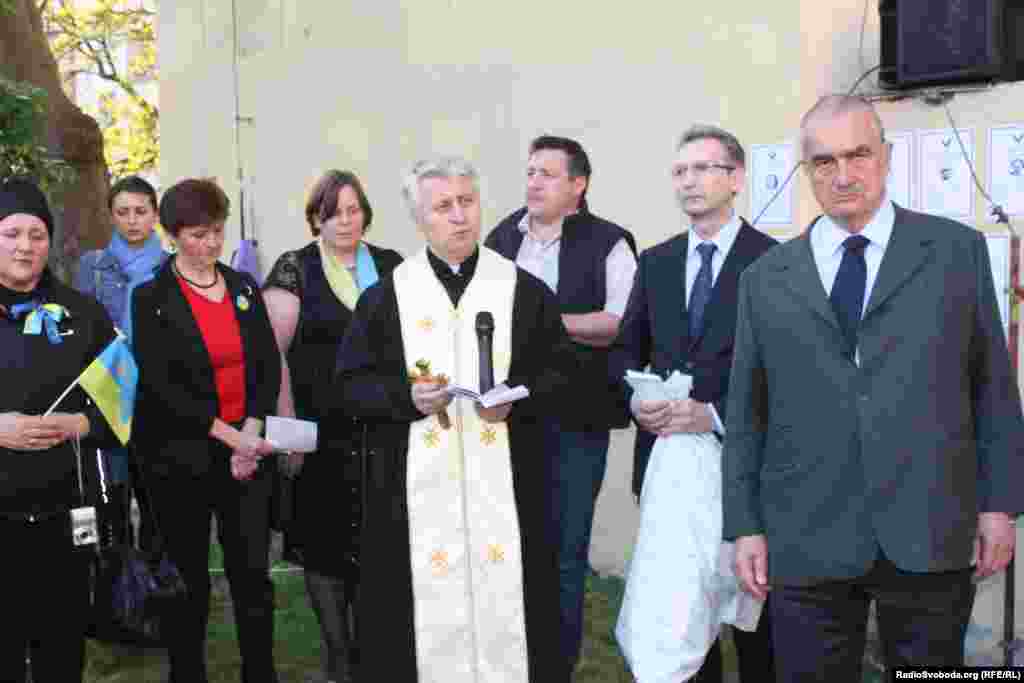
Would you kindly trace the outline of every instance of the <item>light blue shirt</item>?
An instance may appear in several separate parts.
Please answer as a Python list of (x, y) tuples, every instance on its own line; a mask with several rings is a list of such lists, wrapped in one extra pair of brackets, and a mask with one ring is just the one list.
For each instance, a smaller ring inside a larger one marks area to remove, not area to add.
[[(702, 263), (702, 260), (697, 248), (701, 243), (715, 243), (716, 249), (712, 256), (711, 264), (712, 272), (712, 286), (716, 282), (722, 267), (735, 241), (741, 226), (741, 219), (733, 212), (732, 216), (728, 222), (723, 225), (715, 236), (707, 240), (703, 239), (692, 226), (689, 231), (685, 273), (685, 292), (687, 307), (693, 286)], [(712, 415), (715, 432), (721, 435), (725, 435), (725, 428), (714, 405), (709, 402), (708, 406)]]
[[(826, 295), (830, 296), (844, 252), (843, 243), (852, 234), (825, 214), (814, 225), (810, 236), (812, 252)], [(866, 287), (862, 314), (869, 302), (882, 260), (893, 230), (895, 218), (895, 210), (892, 202), (885, 200), (875, 215), (859, 234), (870, 241), (864, 252), (866, 267)]]
[(734, 212), (730, 220), (724, 224), (713, 238), (705, 241), (691, 226), (689, 233), (685, 274), (685, 291), (687, 306), (696, 277), (702, 264), (702, 260), (697, 248), (701, 243), (715, 243), (716, 249), (712, 257), (712, 285), (716, 282), (722, 267), (737, 237), (741, 224), (740, 218)]
[[(823, 215), (813, 227), (810, 237), (812, 252), (826, 295), (830, 296), (844, 252), (843, 243), (852, 234), (827, 215)], [(886, 199), (871, 220), (859, 234), (867, 238), (869, 242), (864, 251), (866, 267), (866, 284), (861, 315), (865, 311), (870, 299), (883, 257), (894, 228), (895, 214), (894, 204)], [(855, 361), (859, 366), (859, 348), (855, 354)]]

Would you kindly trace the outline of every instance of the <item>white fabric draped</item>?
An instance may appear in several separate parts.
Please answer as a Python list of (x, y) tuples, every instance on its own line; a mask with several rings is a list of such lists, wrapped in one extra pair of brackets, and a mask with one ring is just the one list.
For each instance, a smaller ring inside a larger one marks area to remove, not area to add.
[(712, 434), (676, 434), (656, 439), (642, 487), (640, 526), (629, 570), (624, 598), (616, 629), (616, 637), (637, 683), (679, 683), (695, 676), (724, 622), (748, 631), (755, 631), (763, 604), (741, 590), (732, 568), (732, 544), (722, 542), (722, 501), (721, 446)]

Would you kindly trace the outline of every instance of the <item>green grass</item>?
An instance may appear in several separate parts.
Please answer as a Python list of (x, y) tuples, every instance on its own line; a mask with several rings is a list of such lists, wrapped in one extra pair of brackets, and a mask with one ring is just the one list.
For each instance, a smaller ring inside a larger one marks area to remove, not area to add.
[[(320, 638), (318, 625), (308, 605), (301, 573), (278, 573), (273, 575), (275, 586), (275, 658), (282, 683), (301, 683), (307, 673), (318, 670), (320, 663)], [(88, 647), (88, 662), (85, 679), (86, 683), (163, 683), (166, 679), (167, 666), (164, 651), (157, 649), (145, 650), (89, 642)], [(235, 629), (229, 599), (221, 591), (215, 591), (212, 601), (207, 652), (210, 683), (235, 683), (239, 680), (240, 664)]]
[(592, 574), (587, 577), (587, 591), (585, 599), (585, 631), (581, 654), (574, 679), (574, 683), (631, 683), (632, 679), (619, 652), (614, 636), (614, 629), (624, 590), (624, 582), (617, 577), (603, 578)]
[[(320, 637), (318, 624), (308, 604), (301, 572), (275, 572), (273, 576), (275, 587), (275, 660), (282, 683), (303, 683), (307, 675), (320, 671)], [(605, 578), (592, 575), (587, 578), (584, 643), (574, 683), (633, 683), (614, 639), (614, 628), (625, 584), (617, 577)], [(165, 683), (167, 667), (163, 651), (110, 646), (89, 642), (85, 683)], [(210, 683), (236, 683), (239, 679), (240, 663), (230, 603), (223, 590), (215, 588), (212, 601), (207, 654)], [(735, 652), (730, 638), (723, 638), (723, 656), (726, 663), (726, 681), (735, 680)], [(864, 683), (881, 683), (882, 676), (865, 666)]]
[[(306, 676), (320, 669), (320, 637), (318, 624), (309, 607), (301, 573), (279, 573), (274, 573), (276, 611), (275, 616), (275, 660), (282, 683), (302, 683)], [(614, 641), (613, 631), (622, 593), (622, 580), (591, 577), (588, 581), (586, 632), (576, 683), (631, 683)], [(89, 642), (85, 683), (162, 683), (167, 679), (164, 651), (111, 646)], [(210, 683), (235, 683), (239, 678), (240, 665), (234, 624), (228, 598), (220, 591), (215, 590), (211, 608), (208, 648), (208, 662)]]

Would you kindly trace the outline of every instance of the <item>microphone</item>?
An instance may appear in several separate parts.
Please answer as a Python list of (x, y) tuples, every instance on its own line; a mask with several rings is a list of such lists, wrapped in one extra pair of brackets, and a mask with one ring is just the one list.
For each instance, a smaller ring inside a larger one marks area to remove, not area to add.
[(494, 378), (492, 356), (492, 342), (495, 325), (492, 313), (485, 311), (481, 311), (476, 314), (475, 327), (478, 340), (479, 360), (480, 394), (484, 394), (494, 387)]

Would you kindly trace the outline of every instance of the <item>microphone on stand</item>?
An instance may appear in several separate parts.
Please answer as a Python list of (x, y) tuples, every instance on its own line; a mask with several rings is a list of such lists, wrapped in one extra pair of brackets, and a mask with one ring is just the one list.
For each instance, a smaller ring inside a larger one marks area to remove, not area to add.
[(485, 394), (494, 387), (494, 378), (492, 356), (492, 342), (495, 325), (492, 313), (485, 311), (481, 311), (476, 314), (475, 327), (478, 340), (479, 360), (480, 394)]

